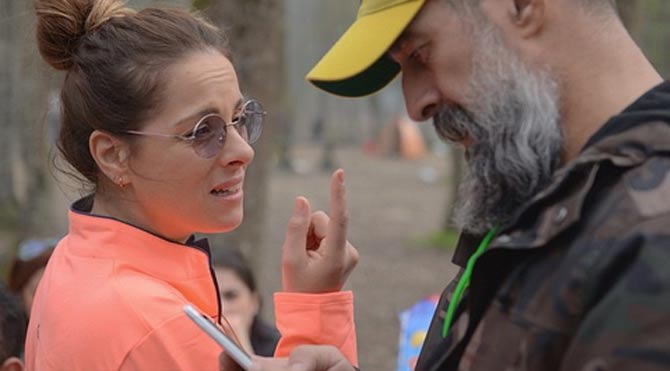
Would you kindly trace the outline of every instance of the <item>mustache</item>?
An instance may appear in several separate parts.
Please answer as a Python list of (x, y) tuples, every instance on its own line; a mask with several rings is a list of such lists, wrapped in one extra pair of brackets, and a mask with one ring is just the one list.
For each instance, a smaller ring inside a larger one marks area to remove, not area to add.
[(443, 140), (454, 142), (461, 142), (467, 137), (472, 137), (468, 127), (463, 123), (474, 122), (474, 117), (469, 111), (461, 107), (445, 107), (438, 112), (433, 118), (433, 126), (438, 136)]

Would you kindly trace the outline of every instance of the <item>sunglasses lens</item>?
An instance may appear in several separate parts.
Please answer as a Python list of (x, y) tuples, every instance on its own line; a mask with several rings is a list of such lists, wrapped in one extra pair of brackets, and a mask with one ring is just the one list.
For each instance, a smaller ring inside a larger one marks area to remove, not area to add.
[(245, 104), (243, 113), (240, 119), (241, 121), (239, 127), (240, 132), (250, 144), (255, 143), (260, 137), (265, 114), (261, 105), (261, 104), (254, 100), (250, 100)]
[(194, 130), (193, 135), (193, 145), (196, 152), (199, 156), (206, 158), (211, 158), (217, 155), (220, 151), (225, 141), (226, 134), (224, 129), (225, 124), (222, 118), (216, 115), (211, 115), (203, 118), (198, 124)]
[[(199, 121), (191, 135), (193, 147), (198, 155), (208, 159), (217, 155), (223, 147), (226, 139), (226, 124), (222, 117), (216, 114), (212, 114), (204, 117)], [(261, 105), (256, 100), (251, 100), (246, 103), (237, 119), (238, 121), (234, 126), (242, 137), (251, 145), (258, 140), (260, 136), (265, 113)]]

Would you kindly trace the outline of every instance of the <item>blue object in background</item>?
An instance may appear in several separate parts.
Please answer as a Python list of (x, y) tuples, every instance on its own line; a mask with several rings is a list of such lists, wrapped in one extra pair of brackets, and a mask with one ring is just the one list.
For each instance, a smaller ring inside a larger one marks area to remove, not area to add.
[(419, 301), (410, 308), (400, 314), (400, 334), (397, 371), (413, 371), (417, 362), (420, 351), (422, 346), (440, 295), (434, 295)]

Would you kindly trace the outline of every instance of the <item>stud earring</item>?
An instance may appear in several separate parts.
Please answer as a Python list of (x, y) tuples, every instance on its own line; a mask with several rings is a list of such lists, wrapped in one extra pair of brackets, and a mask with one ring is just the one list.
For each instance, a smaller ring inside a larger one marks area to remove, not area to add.
[(123, 176), (119, 176), (117, 179), (117, 182), (116, 182), (120, 188), (125, 188), (127, 184)]

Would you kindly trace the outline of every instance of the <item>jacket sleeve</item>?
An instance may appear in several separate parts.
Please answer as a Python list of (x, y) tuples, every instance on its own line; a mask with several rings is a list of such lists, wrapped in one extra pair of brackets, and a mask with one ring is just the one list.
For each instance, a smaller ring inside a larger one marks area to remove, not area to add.
[(192, 371), (207, 370), (219, 371), (219, 356), (222, 351), (218, 344), (196, 326), (186, 315), (180, 314), (164, 323), (150, 332), (128, 353), (119, 370), (123, 371), (158, 370)]
[[(609, 275), (604, 274), (598, 300), (581, 322), (564, 359), (561, 370), (606, 370), (610, 371), (637, 370), (657, 371), (670, 369), (670, 271), (667, 267), (670, 263), (670, 237), (667, 233), (667, 223), (665, 227), (656, 229), (656, 233), (640, 235), (612, 242), (607, 249), (619, 249), (623, 243), (629, 245), (622, 249), (629, 252), (609, 266)], [(659, 223), (656, 227), (664, 226)]]
[(281, 336), (275, 353), (276, 357), (286, 357), (297, 345), (310, 344), (332, 345), (339, 349), (343, 354), (354, 366), (358, 365), (355, 327), (353, 309), (353, 293), (348, 291), (323, 294), (312, 294), (280, 292), (274, 294), (276, 324)]

